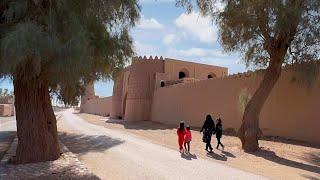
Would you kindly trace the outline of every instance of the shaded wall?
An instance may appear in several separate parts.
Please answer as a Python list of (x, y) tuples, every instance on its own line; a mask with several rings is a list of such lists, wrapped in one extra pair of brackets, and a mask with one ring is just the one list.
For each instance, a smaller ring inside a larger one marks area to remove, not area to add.
[(81, 97), (80, 112), (85, 112), (85, 109), (83, 109), (84, 107), (83, 105), (87, 103), (89, 100), (94, 99), (99, 97), (95, 96), (94, 83), (92, 82), (90, 82), (86, 84), (85, 88), (84, 93)]
[(0, 116), (13, 116), (14, 114), (13, 108), (14, 109), (12, 104), (0, 104)]
[(152, 103), (153, 94), (155, 87), (156, 72), (163, 73), (164, 71), (164, 61), (150, 57), (149, 59), (134, 59), (130, 68), (130, 73), (128, 76), (127, 91), (123, 103), (123, 108), (125, 112), (124, 119), (133, 121), (138, 120), (150, 120), (150, 115)]
[[(204, 120), (206, 114), (211, 114), (216, 118), (218, 114), (223, 118), (224, 129), (231, 128), (237, 130), (240, 126), (243, 112), (240, 105), (239, 98), (240, 93), (246, 89), (247, 94), (253, 94), (262, 79), (263, 71), (259, 73), (243, 74), (200, 81), (195, 83), (181, 84), (159, 88), (154, 92), (151, 120), (164, 123), (177, 125), (179, 121), (183, 120), (188, 124), (195, 127), (200, 127)], [(320, 143), (320, 113), (319, 109), (320, 105), (320, 86), (319, 77), (313, 88), (308, 89), (303, 86), (296, 83), (292, 83), (293, 73), (286, 69), (283, 73), (278, 82), (272, 91), (261, 113), (260, 120), (260, 127), (265, 135), (279, 136), (287, 138)]]
[(85, 104), (82, 105), (82, 112), (85, 113), (94, 114), (104, 116), (109, 116), (111, 112), (112, 101), (112, 97), (110, 96), (111, 97), (97, 98), (88, 100)]
[(123, 117), (122, 108), (123, 91), (123, 87), (124, 81), (123, 82), (124, 76), (123, 78), (124, 74), (123, 72), (120, 72), (119, 76), (115, 79), (113, 88), (112, 101), (112, 109), (110, 114), (111, 118), (118, 118)]

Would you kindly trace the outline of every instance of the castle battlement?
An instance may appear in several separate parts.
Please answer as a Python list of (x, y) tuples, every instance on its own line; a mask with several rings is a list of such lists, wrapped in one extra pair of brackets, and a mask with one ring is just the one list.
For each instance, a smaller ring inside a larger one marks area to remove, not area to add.
[(136, 56), (132, 59), (137, 60), (141, 60), (142, 61), (151, 60), (149, 61), (154, 60), (165, 60), (162, 56), (158, 57), (159, 56), (155, 56), (154, 58), (151, 56), (150, 55), (148, 59), (146, 56), (141, 57), (143, 56)]

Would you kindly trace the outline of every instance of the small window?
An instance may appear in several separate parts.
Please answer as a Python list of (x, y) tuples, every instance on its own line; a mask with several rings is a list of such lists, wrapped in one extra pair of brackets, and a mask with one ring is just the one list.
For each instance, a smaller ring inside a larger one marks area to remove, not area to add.
[(164, 87), (165, 86), (165, 82), (164, 81), (160, 81), (160, 87)]

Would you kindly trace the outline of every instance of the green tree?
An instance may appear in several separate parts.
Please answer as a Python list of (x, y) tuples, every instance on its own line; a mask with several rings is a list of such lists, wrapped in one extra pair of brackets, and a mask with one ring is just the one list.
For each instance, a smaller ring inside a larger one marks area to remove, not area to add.
[[(243, 117), (242, 124), (238, 132), (239, 137), (241, 140), (243, 149), (248, 152), (257, 150), (260, 131), (259, 126), (259, 116), (262, 108), (269, 95), (280, 76), (283, 65), (290, 63), (310, 62), (314, 60), (319, 60), (320, 44), (320, 0), (220, 0), (198, 0), (194, 1), (190, 0), (177, 0), (177, 5), (186, 7), (189, 13), (196, 4), (202, 14), (211, 16), (216, 22), (219, 27), (220, 41), (225, 51), (230, 52), (238, 52), (242, 53), (246, 64), (255, 66), (265, 68), (264, 76), (258, 88), (246, 106)], [(316, 67), (316, 63), (311, 66)]]
[(140, 9), (136, 0), (118, 0), (114, 1), (100, 0), (1, 0), (0, 6), (0, 78), (13, 78), (17, 125), (18, 145), (15, 159), (19, 163), (24, 163), (54, 160), (60, 156), (57, 135), (56, 119), (50, 101), (50, 92), (62, 93), (63, 98), (70, 102), (80, 94), (73, 92), (78, 86), (82, 86), (88, 81), (112, 77), (116, 70), (122, 68), (129, 58), (133, 55), (132, 40), (129, 34), (130, 27), (134, 26), (139, 16)]
[(3, 92), (3, 96), (8, 96), (9, 94), (8, 95), (9, 90), (5, 88)]

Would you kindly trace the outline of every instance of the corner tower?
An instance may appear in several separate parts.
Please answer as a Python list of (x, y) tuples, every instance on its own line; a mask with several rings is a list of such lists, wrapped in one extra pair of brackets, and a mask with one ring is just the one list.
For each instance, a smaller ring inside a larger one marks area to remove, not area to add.
[(141, 55), (140, 57), (135, 57), (133, 58), (131, 66), (127, 67), (117, 79), (114, 86), (113, 97), (113, 104), (112, 108), (111, 117), (116, 118), (121, 118), (132, 121), (145, 120), (150, 120), (150, 116), (153, 94), (155, 89), (156, 77), (156, 73), (164, 73), (164, 61), (162, 57), (160, 58), (156, 57), (152, 59), (151, 55), (148, 59), (145, 55), (142, 59)]

